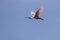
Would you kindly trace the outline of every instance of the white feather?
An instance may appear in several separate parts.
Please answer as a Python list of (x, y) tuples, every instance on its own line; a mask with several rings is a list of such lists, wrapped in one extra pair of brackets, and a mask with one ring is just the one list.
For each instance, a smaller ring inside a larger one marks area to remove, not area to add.
[(34, 17), (35, 16), (35, 12), (31, 11), (31, 16)]

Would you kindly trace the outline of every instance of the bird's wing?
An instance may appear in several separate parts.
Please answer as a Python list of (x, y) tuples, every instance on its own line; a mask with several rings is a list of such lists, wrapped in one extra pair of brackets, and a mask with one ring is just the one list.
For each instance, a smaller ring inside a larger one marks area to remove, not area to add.
[(36, 12), (35, 17), (40, 17), (40, 16), (43, 11), (43, 7), (40, 7)]

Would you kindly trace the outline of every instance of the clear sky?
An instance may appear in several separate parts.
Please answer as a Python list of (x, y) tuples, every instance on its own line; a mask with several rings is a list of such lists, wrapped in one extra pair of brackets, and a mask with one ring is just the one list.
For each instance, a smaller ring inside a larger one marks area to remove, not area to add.
[[(0, 40), (60, 40), (60, 0), (0, 0)], [(30, 17), (31, 16), (30, 13), (31, 10), (35, 11), (41, 6), (45, 7), (44, 8), (44, 10), (42, 14), (41, 13), (41, 17), (45, 20), (41, 21), (43, 20), (39, 20), (31, 19), (33, 20), (24, 18), (26, 17)]]

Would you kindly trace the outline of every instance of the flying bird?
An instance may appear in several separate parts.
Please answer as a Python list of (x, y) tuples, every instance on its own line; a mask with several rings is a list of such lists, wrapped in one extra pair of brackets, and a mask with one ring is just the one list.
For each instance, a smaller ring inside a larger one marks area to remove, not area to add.
[(41, 18), (41, 13), (42, 13), (44, 8), (43, 7), (42, 5), (36, 12), (32, 11), (31, 12), (31, 16), (33, 17), (26, 17), (24, 18), (34, 19), (32, 18), (37, 19), (45, 20)]
[(31, 14), (32, 18), (44, 20), (44, 19), (41, 18), (41, 13), (42, 13), (44, 8), (43, 7), (42, 5), (36, 12), (36, 13), (32, 11), (31, 10)]

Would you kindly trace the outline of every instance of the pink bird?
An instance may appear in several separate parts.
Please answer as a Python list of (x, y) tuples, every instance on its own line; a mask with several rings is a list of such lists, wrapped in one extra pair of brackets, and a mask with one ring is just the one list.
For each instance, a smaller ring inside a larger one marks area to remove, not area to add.
[(42, 5), (36, 12), (36, 13), (32, 11), (31, 10), (31, 15), (32, 17), (33, 18), (29, 17), (24, 17), (27, 18), (31, 19), (34, 18), (34, 19), (38, 19), (45, 20), (41, 18), (41, 13), (42, 13), (44, 8), (43, 7)]
[(43, 6), (41, 6), (36, 12), (36, 13), (32, 11), (31, 10), (31, 14), (32, 18), (44, 20), (44, 19), (41, 18), (41, 14), (43, 11)]

